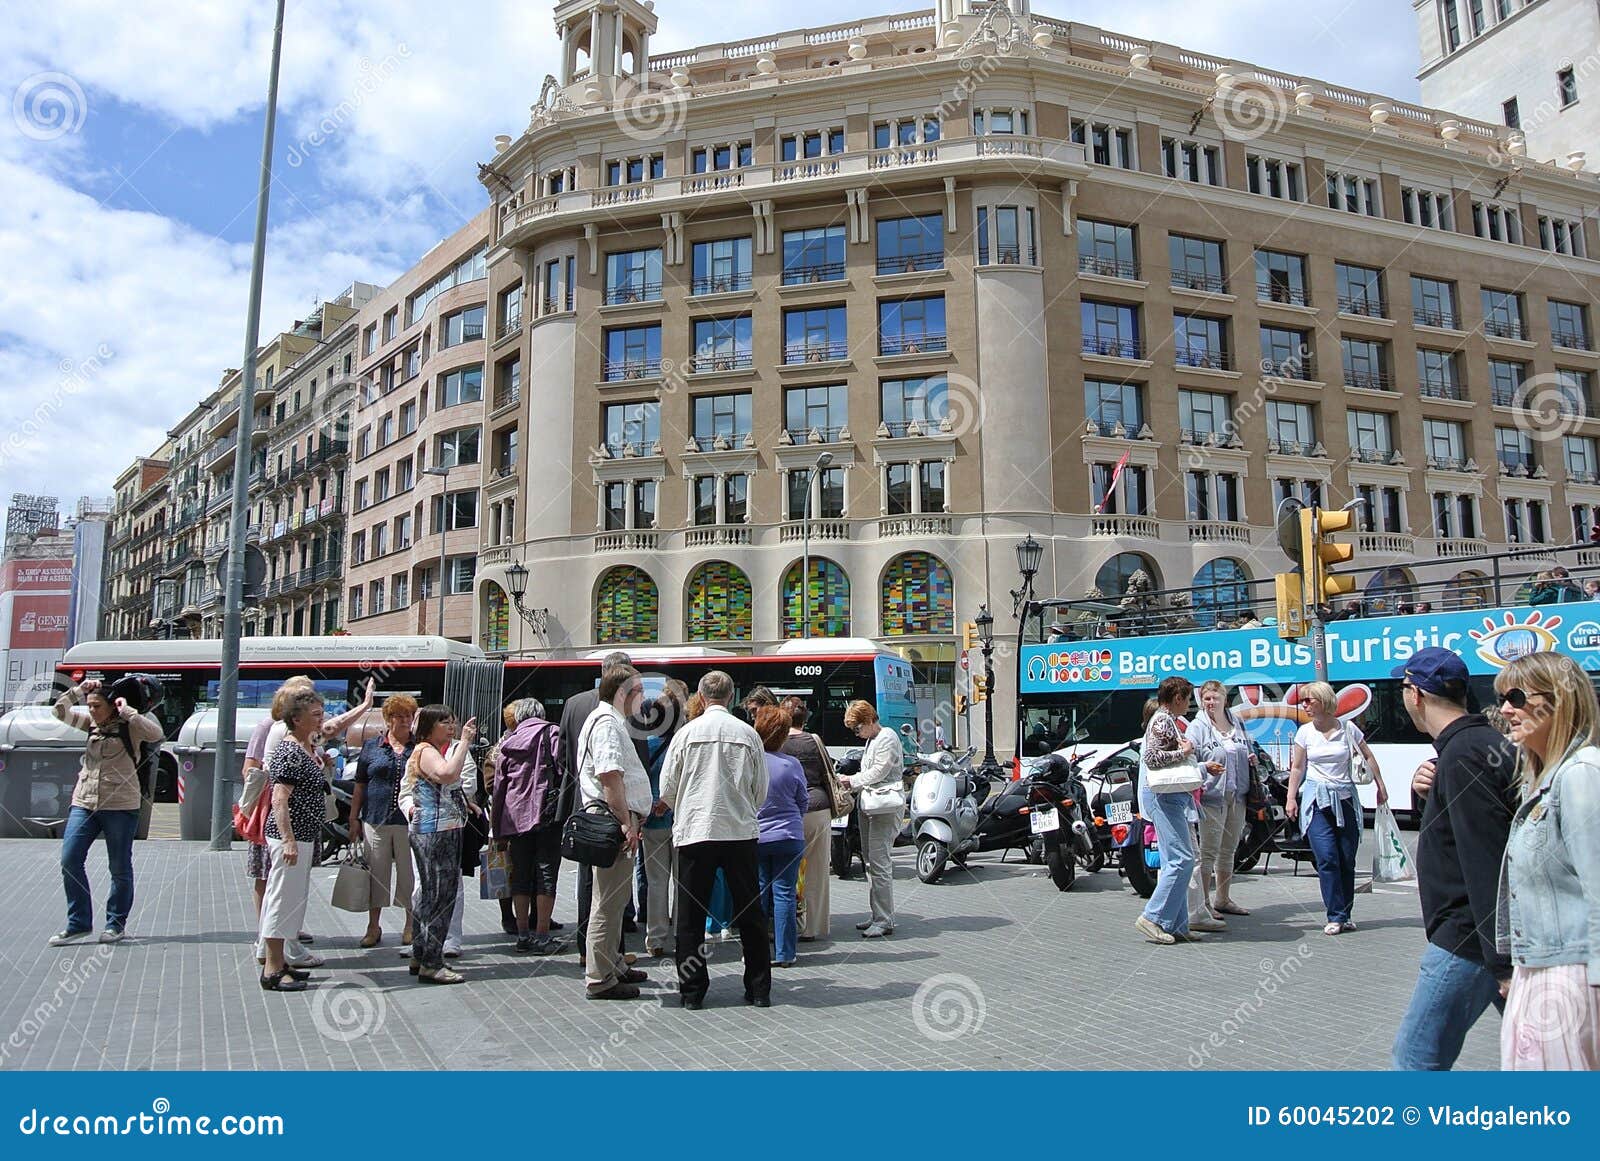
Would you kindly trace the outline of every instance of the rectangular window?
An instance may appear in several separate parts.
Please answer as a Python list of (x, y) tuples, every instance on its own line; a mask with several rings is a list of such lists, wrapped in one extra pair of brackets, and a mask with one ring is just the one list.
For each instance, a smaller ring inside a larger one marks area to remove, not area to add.
[(1227, 319), (1194, 314), (1174, 313), (1174, 356), (1176, 365), (1214, 370), (1233, 370)]
[(1509, 128), (1516, 129), (1521, 129), (1519, 102), (1517, 98), (1513, 97), (1505, 101), (1502, 106), (1504, 124)]
[(1230, 396), (1221, 393), (1179, 389), (1180, 427), (1185, 436), (1194, 442), (1226, 439), (1232, 433), (1231, 405)]
[(484, 335), (485, 307), (477, 306), (445, 316), (440, 322), (439, 337), (439, 348), (443, 349), (467, 342), (481, 341)]
[(1527, 373), (1527, 363), (1490, 359), (1488, 365), (1492, 404), (1496, 406), (1522, 406), (1525, 401), (1521, 398), (1522, 389)]
[(1495, 427), (1497, 459), (1502, 468), (1517, 474), (1531, 474), (1535, 466), (1533, 439), (1531, 434), (1516, 428)]
[(696, 174), (726, 171), (752, 165), (753, 151), (750, 141), (696, 147), (691, 152), (691, 173)]
[(1248, 188), (1251, 193), (1294, 202), (1304, 201), (1301, 165), (1297, 163), (1256, 155), (1248, 155), (1246, 160), (1248, 173)]
[(1587, 309), (1581, 304), (1550, 299), (1549, 304), (1549, 319), (1553, 343), (1556, 347), (1588, 351), (1592, 349), (1587, 321)]
[(662, 296), (662, 251), (658, 248), (612, 253), (606, 256), (606, 277), (605, 300), (606, 305), (659, 301)]
[(417, 429), (417, 406), (414, 401), (403, 404), (398, 411), (399, 434), (402, 438), (411, 434)]
[(440, 379), (438, 408), (443, 408), (465, 403), (481, 402), (483, 395), (483, 369), (481, 364), (449, 372)]
[(717, 499), (718, 477), (711, 475), (703, 475), (693, 478), (691, 492), (693, 506), (692, 519), (694, 526), (712, 526), (718, 523)]
[(603, 368), (603, 379), (608, 382), (652, 378), (661, 374), (661, 328), (659, 324), (645, 326), (608, 329), (604, 331), (605, 357)]
[(634, 482), (632, 494), (632, 527), (636, 529), (650, 529), (656, 527), (656, 517), (657, 485), (655, 481), (646, 480)]
[(785, 393), (785, 428), (796, 445), (808, 442), (812, 433), (817, 433), (824, 442), (834, 443), (847, 426), (847, 409), (848, 387), (844, 384), (831, 384), (788, 389)]
[(1031, 231), (1025, 233), (1022, 224), (1023, 220), (1016, 206), (1001, 206), (994, 209), (995, 234), (995, 257), (998, 264), (1033, 264), (1032, 240)]
[(782, 162), (791, 162), (841, 154), (845, 151), (845, 136), (843, 128), (835, 128), (785, 134), (779, 138), (779, 155)]
[(1558, 367), (1555, 372), (1559, 396), (1559, 406), (1563, 414), (1576, 416), (1593, 417), (1591, 385), (1591, 372)]
[[(1600, 460), (1597, 456), (1596, 440), (1591, 437), (1569, 435), (1564, 438), (1565, 461), (1567, 477), (1570, 482), (1595, 484), (1600, 468)], [(1586, 531), (1582, 539), (1588, 539)]]
[(1104, 277), (1137, 280), (1140, 276), (1134, 227), (1079, 217), (1077, 222), (1079, 271)]
[(664, 177), (664, 154), (653, 154), (639, 157), (606, 161), (605, 167), (605, 185), (616, 186), (635, 184)]
[(374, 525), (371, 531), (371, 543), (372, 557), (376, 559), (387, 555), (390, 550), (388, 537), (389, 529), (387, 524)]
[(1386, 462), (1394, 450), (1391, 427), (1392, 417), (1387, 413), (1356, 410), (1347, 411), (1348, 436), (1353, 459), (1368, 462)]
[(1417, 275), (1413, 275), (1411, 279), (1414, 323), (1423, 325), (1447, 329), (1460, 329), (1460, 320), (1457, 309), (1456, 288), (1453, 282)]
[(1557, 75), (1558, 85), (1558, 95), (1563, 108), (1575, 104), (1578, 100), (1577, 84), (1574, 69), (1569, 67), (1559, 70)]
[(923, 432), (936, 431), (948, 413), (948, 383), (944, 376), (886, 380), (880, 385), (882, 418), (892, 437), (897, 438), (907, 435), (909, 427), (914, 424)]
[(403, 513), (395, 518), (394, 525), (394, 536), (395, 548), (398, 550), (410, 547), (412, 543), (412, 513)]
[(1461, 423), (1434, 419), (1423, 419), (1425, 449), (1430, 466), (1455, 470), (1464, 469), (1466, 457), (1465, 450), (1466, 444), (1465, 429)]
[(884, 356), (921, 354), (944, 351), (946, 347), (945, 314), (945, 299), (943, 294), (895, 301), (879, 301), (879, 353)]
[(603, 412), (605, 449), (612, 458), (621, 457), (627, 450), (638, 456), (653, 454), (654, 446), (660, 442), (660, 402), (644, 402), (606, 405)]
[(476, 489), (448, 493), (448, 496), (434, 496), (432, 503), (432, 530), (434, 534), (478, 527), (478, 506), (479, 494)]
[(1149, 509), (1150, 497), (1148, 468), (1129, 464), (1124, 466), (1118, 476), (1116, 464), (1093, 464), (1091, 468), (1091, 502), (1095, 513), (1146, 516), (1151, 514)]
[(388, 499), (391, 494), (391, 471), (387, 468), (377, 470), (373, 478), (373, 498), (375, 504)]
[(619, 531), (627, 529), (630, 485), (624, 482), (610, 482), (603, 487), (603, 531)]
[(749, 290), (751, 286), (752, 266), (752, 239), (748, 237), (737, 237), (693, 244), (691, 294), (729, 293)]
[(1262, 325), (1260, 329), (1261, 370), (1263, 374), (1298, 380), (1315, 380), (1315, 371), (1308, 332)]
[(364, 615), (363, 606), (363, 589), (359, 586), (351, 586), (348, 596), (347, 617), (352, 621), (361, 619)]
[(1517, 339), (1526, 338), (1523, 321), (1522, 298), (1520, 293), (1483, 288), (1481, 292), (1484, 317), (1484, 334), (1502, 338)]
[(1142, 386), (1135, 384), (1086, 379), (1084, 384), (1085, 412), (1088, 421), (1096, 425), (1101, 435), (1122, 438), (1134, 438), (1145, 424)]
[(726, 524), (742, 524), (748, 521), (748, 504), (749, 476), (742, 473), (735, 473), (723, 478), (723, 519)]
[(1383, 273), (1380, 269), (1341, 262), (1335, 264), (1339, 310), (1343, 313), (1366, 317), (1383, 318), (1388, 316), (1383, 290)]
[(920, 511), (930, 513), (946, 512), (946, 463), (941, 460), (924, 461), (919, 465)]
[(1444, 9), (1447, 51), (1454, 51), (1461, 46), (1461, 31), (1457, 0), (1444, 0)]
[(1332, 209), (1375, 217), (1381, 216), (1379, 201), (1379, 185), (1376, 179), (1359, 175), (1328, 170), (1326, 176), (1327, 205)]
[(1343, 337), (1341, 343), (1343, 377), (1345, 386), (1359, 389), (1388, 391), (1394, 388), (1389, 372), (1387, 344), (1374, 340)]
[(1315, 431), (1313, 405), (1279, 400), (1267, 400), (1268, 448), (1282, 454), (1310, 455), (1317, 441)]
[(447, 561), (447, 574), (448, 582), (446, 592), (450, 595), (469, 595), (473, 592), (476, 572), (476, 556), (453, 557)]
[(1464, 394), (1458, 372), (1458, 357), (1456, 352), (1419, 348), (1416, 355), (1418, 380), (1421, 395), (1425, 398), (1453, 400), (1463, 400)]
[(692, 359), (692, 369), (698, 373), (721, 371), (745, 370), (753, 367), (752, 328), (752, 317), (746, 314), (725, 318), (696, 320), (693, 325), (694, 353)]
[(783, 264), (783, 285), (791, 285), (841, 280), (846, 276), (845, 261), (846, 234), (844, 226), (828, 226), (808, 229), (785, 231), (782, 238)]
[(842, 360), (850, 357), (846, 325), (846, 309), (842, 306), (787, 310), (783, 312), (784, 332), (784, 363), (789, 364)]
[(752, 395), (747, 392), (694, 397), (692, 401), (693, 427), (693, 438), (700, 452), (740, 447), (752, 432)]
[(480, 463), (481, 428), (471, 427), (445, 433), (439, 436), (436, 443), (435, 464), (439, 467), (450, 467)]
[(979, 206), (976, 210), (976, 263), (981, 266), (989, 264), (991, 251), (989, 236), (989, 213), (987, 207)]
[(1088, 159), (1095, 164), (1131, 170), (1135, 168), (1133, 131), (1128, 128), (1102, 123), (1073, 119), (1070, 126), (1071, 140), (1085, 147)]
[(1171, 283), (1173, 287), (1219, 294), (1228, 292), (1224, 262), (1223, 243), (1176, 234), (1169, 237), (1169, 255), (1171, 270)]
[(877, 274), (887, 275), (940, 269), (944, 268), (943, 214), (935, 214), (881, 220), (876, 223)]
[(1162, 145), (1164, 173), (1166, 177), (1194, 183), (1218, 186), (1222, 185), (1221, 153), (1218, 147), (1169, 137), (1163, 138)]
[(887, 515), (903, 515), (912, 513), (912, 477), (913, 465), (908, 463), (892, 463), (885, 466), (885, 510)]
[(1084, 353), (1129, 359), (1139, 359), (1144, 356), (1139, 323), (1139, 310), (1136, 306), (1083, 299), (1080, 304), (1080, 318), (1082, 330), (1082, 348)]
[(1259, 301), (1302, 306), (1310, 306), (1305, 257), (1298, 255), (1266, 250), (1256, 250), (1255, 258), (1257, 293)]

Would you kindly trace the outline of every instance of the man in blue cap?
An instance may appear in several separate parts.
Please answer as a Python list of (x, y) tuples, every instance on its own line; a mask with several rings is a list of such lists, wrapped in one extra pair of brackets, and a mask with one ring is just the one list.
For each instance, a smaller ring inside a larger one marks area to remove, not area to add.
[(1393, 1045), (1393, 1068), (1404, 1070), (1450, 1070), (1459, 1055), (1468, 1031), (1491, 1002), (1501, 1011), (1512, 972), (1510, 960), (1495, 949), (1495, 921), (1500, 869), (1517, 800), (1515, 747), (1479, 714), (1467, 712), (1469, 670), (1459, 655), (1446, 648), (1424, 648), (1392, 673), (1402, 682), (1402, 701), (1416, 728), (1433, 738), (1436, 758), (1416, 771), (1412, 792), (1423, 802), (1417, 852), (1419, 896), (1429, 943), (1421, 962), (1419, 980)]

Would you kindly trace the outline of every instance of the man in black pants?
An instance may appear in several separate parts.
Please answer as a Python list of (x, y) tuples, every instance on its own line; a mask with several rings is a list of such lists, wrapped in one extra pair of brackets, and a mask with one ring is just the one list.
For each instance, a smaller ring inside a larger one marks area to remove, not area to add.
[(1480, 715), (1466, 713), (1468, 670), (1460, 657), (1449, 649), (1428, 648), (1417, 651), (1394, 675), (1402, 680), (1402, 702), (1416, 727), (1433, 738), (1437, 758), (1419, 769), (1412, 783), (1413, 793), (1424, 799), (1417, 850), (1418, 888), (1428, 941), (1415, 990), (1393, 1045), (1393, 1067), (1403, 1070), (1450, 1070), (1458, 1057), (1468, 1031), (1491, 1002), (1500, 1011), (1513, 969), (1508, 958), (1497, 951), (1495, 926), (1501, 864), (1518, 798), (1515, 747)]
[(760, 1007), (770, 1007), (771, 969), (767, 922), (760, 900), (758, 869), (759, 811), (767, 798), (768, 774), (760, 736), (728, 711), (735, 690), (729, 674), (714, 670), (700, 680), (698, 690), (706, 704), (705, 714), (679, 728), (668, 748), (660, 779), (660, 797), (674, 812), (673, 840), (679, 864), (675, 919), (677, 968), (682, 1006), (693, 1011), (702, 1008), (709, 985), (705, 956), (701, 953), (707, 909), (717, 870), (723, 872), (742, 946), (745, 1002)]

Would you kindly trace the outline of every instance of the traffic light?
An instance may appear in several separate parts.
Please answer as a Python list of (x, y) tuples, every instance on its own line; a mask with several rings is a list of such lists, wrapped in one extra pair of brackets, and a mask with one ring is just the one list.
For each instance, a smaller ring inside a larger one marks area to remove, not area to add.
[(967, 712), (968, 706), (968, 700), (967, 695), (958, 692), (955, 696), (954, 711), (957, 716), (963, 715)]
[(973, 703), (981, 702), (988, 700), (987, 678), (983, 675), (974, 675), (972, 679), (973, 694), (971, 699)]
[(975, 621), (969, 621), (962, 624), (962, 654), (969, 653), (977, 647), (977, 626)]
[(1355, 546), (1348, 544), (1331, 542), (1328, 538), (1333, 534), (1351, 530), (1356, 518), (1351, 511), (1306, 508), (1299, 512), (1304, 581), (1303, 600), (1306, 605), (1319, 606), (1353, 592), (1357, 585), (1354, 577), (1333, 574), (1332, 567), (1350, 564), (1355, 554)]
[(1276, 574), (1276, 608), (1279, 637), (1286, 640), (1298, 640), (1306, 634), (1306, 623), (1302, 574), (1299, 570)]

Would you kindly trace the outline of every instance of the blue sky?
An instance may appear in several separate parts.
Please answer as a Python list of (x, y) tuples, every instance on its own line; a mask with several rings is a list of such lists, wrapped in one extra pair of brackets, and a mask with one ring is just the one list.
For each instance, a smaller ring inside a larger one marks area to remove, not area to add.
[[(0, 88), (13, 115), (0, 118), (0, 450), (0, 500), (14, 491), (54, 491), (69, 508), (79, 495), (107, 495), (118, 472), (144, 453), (241, 358), (272, 4), (215, 0), (58, 0), (50, 5), (13, 6), (0, 47)], [(557, 67), (550, 6), (535, 0), (475, 0), (446, 8), (419, 0), (291, 0), (288, 8), (262, 334), (269, 335), (357, 279), (385, 285), (485, 204), (475, 165), (491, 155), (494, 134), (521, 132), (544, 75)], [(1359, 0), (1316, 7), (1261, 0), (1151, 0), (1145, 3), (1035, 1), (1036, 12), (1415, 100), (1417, 53), (1413, 11), (1405, 0)], [(734, 40), (795, 27), (794, 7), (768, 0), (726, 6), (659, 0), (654, 52), (685, 48), (711, 38)], [(812, 0), (805, 22), (819, 27), (875, 12), (909, 11), (932, 5)]]

